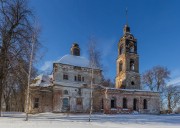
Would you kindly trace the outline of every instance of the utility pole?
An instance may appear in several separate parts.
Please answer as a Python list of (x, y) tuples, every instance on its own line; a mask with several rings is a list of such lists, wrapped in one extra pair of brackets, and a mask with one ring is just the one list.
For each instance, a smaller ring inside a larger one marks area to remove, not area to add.
[(25, 121), (28, 121), (29, 105), (29, 90), (31, 75), (32, 64), (33, 58), (34, 46), (35, 40), (34, 42), (35, 38), (33, 34), (32, 41), (32, 47), (30, 57), (29, 69), (28, 74), (28, 82), (26, 94), (26, 117)]

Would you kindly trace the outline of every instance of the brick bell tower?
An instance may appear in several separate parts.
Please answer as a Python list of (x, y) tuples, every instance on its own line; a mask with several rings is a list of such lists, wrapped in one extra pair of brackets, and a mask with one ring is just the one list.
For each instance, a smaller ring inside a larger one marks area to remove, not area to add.
[(116, 88), (129, 89), (140, 89), (140, 82), (139, 65), (139, 56), (137, 53), (137, 41), (134, 37), (130, 32), (130, 27), (126, 24), (124, 27), (123, 31), (123, 35), (120, 39), (119, 43), (118, 44), (118, 55), (116, 65), (117, 65), (116, 68), (117, 72), (116, 77)]

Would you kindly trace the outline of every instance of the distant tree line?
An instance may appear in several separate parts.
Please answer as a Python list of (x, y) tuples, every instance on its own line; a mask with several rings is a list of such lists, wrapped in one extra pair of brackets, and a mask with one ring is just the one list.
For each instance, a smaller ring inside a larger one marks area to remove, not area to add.
[(169, 79), (170, 81), (170, 72), (166, 67), (160, 66), (156, 66), (146, 71), (142, 74), (142, 84), (145, 89), (149, 89), (151, 91), (155, 91), (160, 92), (160, 105), (161, 111), (166, 113), (170, 113), (174, 111), (176, 111), (176, 108), (177, 110), (179, 105), (180, 107), (180, 86), (176, 85), (168, 85), (167, 83)]

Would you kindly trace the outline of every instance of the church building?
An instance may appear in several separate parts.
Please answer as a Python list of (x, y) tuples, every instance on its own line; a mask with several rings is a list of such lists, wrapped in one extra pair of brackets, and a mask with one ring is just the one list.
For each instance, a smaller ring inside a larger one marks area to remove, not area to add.
[[(78, 44), (74, 43), (71, 48), (71, 52), (70, 56), (69, 54), (64, 56), (59, 60), (54, 62), (53, 65), (53, 75), (49, 76), (43, 75), (41, 75), (35, 78), (35, 79), (31, 85), (30, 90), (31, 88), (30, 99), (30, 106), (29, 108), (31, 113), (44, 112), (74, 112), (72, 113), (79, 112), (87, 112), (90, 110), (91, 92), (92, 69), (89, 64), (89, 60), (84, 57), (80, 56), (80, 49)], [(93, 68), (94, 75), (93, 82), (93, 86), (98, 85), (99, 85), (102, 80), (102, 77), (101, 70), (97, 68), (95, 68), (94, 70)]]
[(78, 44), (74, 43), (71, 48), (71, 54), (63, 56), (60, 60), (53, 62), (53, 74), (49, 76), (41, 75), (34, 79), (31, 85), (30, 90), (30, 103), (29, 110), (31, 113), (46, 112), (89, 112), (91, 104), (91, 88), (93, 93), (92, 97), (93, 99), (93, 112), (101, 112), (109, 114), (114, 113), (134, 113), (132, 112), (151, 114), (159, 114), (160, 109), (159, 102), (160, 98), (158, 92), (154, 92), (143, 90), (141, 89), (139, 69), (139, 56), (137, 52), (137, 39), (132, 35), (130, 31), (130, 27), (126, 24), (124, 27), (123, 34), (118, 43), (118, 54), (116, 62), (116, 69), (115, 88), (105, 87), (101, 85), (102, 81), (102, 72), (99, 68), (93, 69), (93, 78), (92, 75), (92, 68), (89, 64), (89, 60), (81, 56), (80, 52), (80, 48)]

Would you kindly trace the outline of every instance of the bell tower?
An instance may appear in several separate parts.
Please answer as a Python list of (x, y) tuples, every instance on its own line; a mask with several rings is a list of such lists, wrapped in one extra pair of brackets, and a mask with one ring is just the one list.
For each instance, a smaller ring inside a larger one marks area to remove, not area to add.
[(123, 35), (120, 39), (118, 45), (118, 55), (116, 65), (116, 73), (117, 71), (116, 78), (116, 88), (129, 89), (140, 89), (140, 82), (139, 65), (139, 56), (137, 53), (137, 41), (134, 37), (130, 32), (130, 27), (126, 24), (124, 27), (123, 31)]

